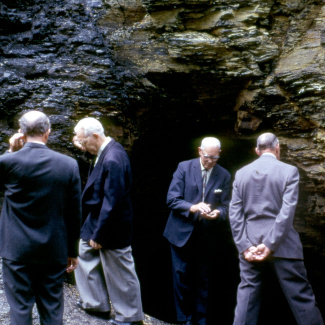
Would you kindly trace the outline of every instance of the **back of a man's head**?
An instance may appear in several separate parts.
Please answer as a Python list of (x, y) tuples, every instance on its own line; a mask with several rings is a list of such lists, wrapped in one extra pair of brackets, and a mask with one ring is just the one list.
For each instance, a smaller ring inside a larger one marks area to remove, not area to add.
[(272, 133), (264, 133), (260, 135), (257, 140), (257, 148), (259, 151), (263, 151), (267, 149), (269, 149), (274, 150), (276, 146), (279, 142), (276, 136)]
[(20, 131), (22, 133), (26, 136), (33, 137), (41, 136), (47, 132), (50, 128), (51, 127), (49, 119), (45, 114), (39, 111), (29, 111), (23, 115), (19, 121)]

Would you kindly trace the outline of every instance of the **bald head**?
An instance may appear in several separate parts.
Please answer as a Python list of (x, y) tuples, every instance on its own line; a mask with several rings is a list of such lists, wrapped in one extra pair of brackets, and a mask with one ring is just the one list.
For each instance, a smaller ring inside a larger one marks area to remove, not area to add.
[(29, 111), (23, 115), (19, 121), (20, 129), (21, 133), (22, 133), (27, 137), (38, 137), (43, 135), (49, 131), (50, 127), (50, 122), (48, 117), (43, 113), (39, 111)]

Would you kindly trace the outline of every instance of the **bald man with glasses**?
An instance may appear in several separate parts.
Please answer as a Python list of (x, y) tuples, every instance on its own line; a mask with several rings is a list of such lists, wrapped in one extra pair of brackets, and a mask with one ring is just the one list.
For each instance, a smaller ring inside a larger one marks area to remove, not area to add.
[(191, 325), (197, 324), (206, 325), (207, 302), (208, 296), (208, 263), (211, 258), (211, 248), (215, 245), (216, 233), (217, 229), (222, 227), (227, 217), (230, 198), (229, 195), (231, 183), (231, 177), (228, 171), (217, 164), (221, 150), (220, 141), (212, 136), (203, 139), (201, 145), (198, 149), (199, 158), (181, 162), (174, 174), (167, 194), (167, 204), (171, 211), (165, 228), (164, 235), (169, 242), (171, 247), (174, 293), (177, 320), (182, 324)]

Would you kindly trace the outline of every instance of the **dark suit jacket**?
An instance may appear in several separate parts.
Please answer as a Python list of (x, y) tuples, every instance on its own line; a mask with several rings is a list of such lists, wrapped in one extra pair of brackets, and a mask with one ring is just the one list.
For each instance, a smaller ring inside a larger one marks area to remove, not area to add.
[(297, 232), (293, 227), (293, 221), (298, 198), (299, 184), (299, 174), (296, 167), (284, 163), (269, 155), (262, 155), (259, 159), (237, 171), (233, 187), (232, 197), (229, 216), (234, 239), (239, 252), (241, 253), (251, 246), (263, 243), (273, 251), (273, 256), (283, 258), (292, 258), (303, 259), (303, 254), (302, 245)]
[[(202, 201), (202, 191), (203, 187), (202, 180), (202, 174), (200, 162), (200, 158), (196, 158), (188, 161), (181, 162), (174, 174), (169, 189), (167, 197), (167, 204), (171, 211), (165, 228), (164, 235), (171, 244), (180, 247), (184, 246), (190, 237), (194, 228), (196, 221), (198, 223), (199, 213), (190, 213), (190, 207)], [(226, 220), (228, 213), (228, 206), (230, 199), (229, 194), (231, 183), (231, 177), (228, 171), (216, 164), (212, 171), (206, 187), (205, 196), (205, 202), (211, 205), (212, 210), (216, 209), (220, 210), (220, 215), (215, 221), (208, 221), (203, 218), (200, 222), (206, 224), (207, 228)]]
[(130, 195), (132, 177), (130, 163), (127, 153), (121, 145), (112, 138), (101, 154), (97, 163), (89, 176), (83, 192), (82, 199), (83, 214), (86, 219), (81, 230), (81, 238), (87, 242), (91, 239), (100, 244), (107, 249), (113, 249), (122, 248), (130, 245), (132, 238), (132, 222), (133, 216)]
[(0, 256), (10, 260), (29, 263), (66, 265), (68, 257), (77, 257), (78, 253), (77, 249), (80, 231), (81, 211), (80, 196), (81, 192), (79, 171), (77, 163), (74, 159), (49, 149), (46, 145), (28, 142), (20, 151), (0, 155), (0, 174), (1, 184), (5, 192), (0, 221)]

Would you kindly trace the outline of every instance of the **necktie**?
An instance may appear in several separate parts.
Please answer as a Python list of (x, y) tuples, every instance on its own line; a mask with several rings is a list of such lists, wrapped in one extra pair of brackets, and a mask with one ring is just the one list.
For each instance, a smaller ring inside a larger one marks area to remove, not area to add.
[(91, 163), (88, 174), (89, 176), (94, 168), (97, 156), (94, 156), (91, 161)]
[(205, 190), (207, 182), (207, 169), (204, 169), (202, 178), (203, 182), (202, 198), (202, 202), (204, 202), (205, 194)]

